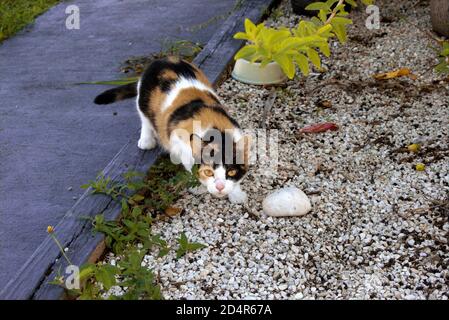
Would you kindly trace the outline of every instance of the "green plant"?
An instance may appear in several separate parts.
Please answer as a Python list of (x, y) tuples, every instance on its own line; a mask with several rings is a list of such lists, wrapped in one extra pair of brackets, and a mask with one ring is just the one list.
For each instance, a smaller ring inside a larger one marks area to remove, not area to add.
[[(143, 174), (131, 171), (124, 174), (124, 183), (115, 182), (101, 174), (94, 181), (90, 181), (81, 187), (91, 189), (92, 194), (101, 194), (109, 196), (121, 204), (121, 215), (118, 221), (109, 221), (101, 214), (95, 216), (92, 220), (95, 232), (99, 232), (105, 234), (105, 244), (113, 253), (121, 258), (116, 266), (100, 262), (93, 264), (86, 264), (80, 267), (80, 276), (81, 290), (67, 290), (68, 295), (80, 299), (102, 299), (113, 286), (121, 287), (125, 293), (121, 295), (109, 295), (108, 299), (162, 299), (161, 289), (154, 272), (141, 264), (145, 255), (152, 254), (155, 250), (158, 257), (166, 256), (172, 249), (160, 235), (153, 234), (151, 228), (154, 218), (158, 214), (163, 214), (179, 197), (182, 190), (198, 185), (197, 174), (197, 167), (193, 168), (193, 174), (183, 170), (181, 166), (173, 164), (168, 157), (162, 157), (150, 169), (147, 175), (142, 180)], [(203, 244), (189, 241), (183, 232), (177, 241), (179, 245), (176, 251), (177, 259), (189, 252), (204, 248)], [(63, 277), (59, 274), (51, 283), (64, 286)], [(52, 229), (47, 229), (53, 238), (57, 241)], [(66, 256), (59, 243), (60, 250)]]
[(139, 77), (128, 77), (126, 78), (114, 80), (97, 81), (87, 82), (80, 82), (76, 84), (89, 84), (102, 85), (106, 85), (119, 86), (137, 82), (139, 79)]
[(176, 257), (179, 258), (183, 256), (188, 252), (197, 250), (206, 247), (203, 244), (195, 242), (189, 242), (187, 237), (183, 232), (178, 240), (177, 240), (179, 244), (179, 248), (176, 252)]
[[(295, 29), (291, 30), (284, 27), (278, 29), (266, 27), (263, 23), (256, 25), (248, 19), (245, 20), (245, 32), (239, 32), (234, 35), (234, 39), (246, 40), (247, 44), (236, 53), (235, 60), (241, 59), (245, 59), (253, 63), (258, 61), (262, 67), (273, 61), (278, 63), (286, 75), (292, 80), (296, 72), (296, 64), (304, 75), (309, 75), (309, 61), (318, 69), (322, 68), (319, 52), (328, 57), (330, 56), (329, 39), (336, 36), (340, 42), (344, 43), (347, 39), (346, 26), (353, 21), (345, 17), (349, 14), (345, 11), (345, 0), (328, 0), (325, 2), (316, 2), (309, 5), (306, 10), (317, 10), (318, 14), (310, 20), (302, 20)], [(355, 2), (351, 0), (346, 3), (356, 6)], [(364, 4), (369, 4), (373, 1), (364, 0)]]
[(174, 55), (179, 56), (188, 61), (192, 61), (195, 56), (203, 49), (203, 45), (197, 42), (193, 42), (188, 40), (176, 40), (166, 39), (162, 41), (161, 46), (160, 52), (156, 56), (163, 57), (169, 55)]
[(278, 8), (273, 9), (270, 15), (273, 20), (276, 21), (281, 17), (285, 14), (284, 13), (281, 7), (276, 7)]
[(449, 73), (449, 41), (445, 41), (443, 42), (442, 43), (442, 47), (438, 57), (439, 61), (439, 62), (435, 67), (435, 71), (439, 73)]
[[(308, 64), (308, 59), (304, 54), (308, 54), (310, 59), (319, 67), (319, 56), (315, 49), (318, 48), (327, 55), (329, 51), (327, 43), (326, 36), (331, 30), (331, 26), (326, 26), (319, 29), (314, 28), (310, 35), (305, 37), (298, 37), (292, 34), (290, 30), (283, 28), (277, 30), (273, 28), (266, 28), (263, 24), (255, 25), (248, 19), (245, 20), (245, 33), (241, 32), (236, 34), (233, 38), (245, 40), (251, 42), (236, 53), (235, 59), (245, 59), (251, 62), (260, 62), (262, 67), (273, 61), (277, 62), (291, 80), (295, 74), (295, 61), (305, 75), (309, 73)], [(304, 24), (301, 24), (300, 31), (304, 31)]]
[(30, 23), (38, 16), (59, 2), (59, 0), (0, 0), (0, 42), (10, 37)]
[(47, 228), (47, 232), (52, 238), (55, 243), (63, 256), (67, 262), (68, 264), (72, 264), (70, 260), (67, 256), (61, 244), (57, 238), (54, 233), (55, 228), (52, 226), (48, 226)]
[[(80, 267), (80, 276), (81, 289), (75, 289), (67, 290), (67, 295), (72, 298), (83, 300), (103, 299), (107, 291), (114, 287), (127, 288), (122, 295), (109, 295), (108, 298), (112, 300), (158, 299), (163, 299), (161, 292), (160, 287), (152, 270), (142, 266), (142, 260), (146, 253), (145, 251), (137, 249), (130, 249), (121, 259), (117, 266), (99, 263), (95, 264), (86, 264)], [(63, 285), (63, 278), (59, 276), (52, 283), (58, 285)]]

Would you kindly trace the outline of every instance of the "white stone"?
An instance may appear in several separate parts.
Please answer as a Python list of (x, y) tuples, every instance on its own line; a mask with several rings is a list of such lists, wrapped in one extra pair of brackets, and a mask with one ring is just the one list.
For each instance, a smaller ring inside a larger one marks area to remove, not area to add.
[(283, 291), (287, 289), (288, 287), (288, 285), (284, 283), (285, 284), (280, 284), (278, 288)]
[(272, 193), (265, 198), (263, 202), (263, 209), (264, 213), (270, 216), (280, 217), (285, 216), (301, 216), (307, 214), (311, 209), (311, 204), (309, 199), (305, 193), (297, 188), (293, 187), (287, 187), (278, 190)]

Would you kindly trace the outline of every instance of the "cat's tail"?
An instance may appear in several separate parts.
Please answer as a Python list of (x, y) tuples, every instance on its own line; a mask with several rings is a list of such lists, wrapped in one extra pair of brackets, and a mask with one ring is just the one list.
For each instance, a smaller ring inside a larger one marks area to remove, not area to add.
[(95, 104), (101, 104), (99, 105), (109, 104), (114, 102), (132, 98), (137, 96), (137, 82), (124, 85), (105, 91), (96, 97), (94, 101)]

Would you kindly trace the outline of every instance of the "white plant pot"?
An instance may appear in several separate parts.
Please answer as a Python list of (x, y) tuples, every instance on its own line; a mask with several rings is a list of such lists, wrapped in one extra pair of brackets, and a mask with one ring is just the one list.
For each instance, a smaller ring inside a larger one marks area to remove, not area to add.
[(287, 80), (287, 77), (280, 67), (276, 62), (272, 62), (262, 68), (260, 67), (260, 63), (252, 63), (246, 60), (242, 59), (238, 59), (235, 64), (232, 74), (233, 78), (244, 83), (250, 84), (261, 85), (276, 84), (284, 82)]

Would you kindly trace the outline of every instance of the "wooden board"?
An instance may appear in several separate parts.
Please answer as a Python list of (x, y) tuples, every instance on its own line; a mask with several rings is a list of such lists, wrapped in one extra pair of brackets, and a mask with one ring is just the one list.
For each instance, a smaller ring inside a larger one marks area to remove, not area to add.
[[(120, 218), (120, 205), (106, 196), (91, 194), (91, 190), (87, 190), (55, 228), (56, 235), (64, 248), (68, 248), (67, 254), (74, 265), (82, 265), (88, 261), (92, 262), (97, 260), (101, 255), (104, 249), (104, 235), (93, 233), (91, 220), (95, 215), (103, 213), (108, 221)], [(218, 85), (223, 77), (227, 76), (228, 68), (237, 50), (243, 45), (242, 41), (232, 39), (235, 33), (243, 30), (243, 23), (245, 18), (249, 18), (255, 22), (259, 22), (279, 0), (244, 0), (234, 13), (228, 18), (210, 40), (194, 61), (205, 73), (214, 85)], [(64, 297), (64, 292), (63, 288), (49, 283), (59, 274), (63, 275), (66, 264), (52, 238), (47, 237), (19, 271), (17, 276), (10, 281), (0, 293), (0, 299), (60, 299)], [(134, 139), (126, 144), (103, 171), (104, 175), (116, 182), (122, 182), (124, 173), (131, 171), (146, 172), (162, 152), (159, 148), (148, 151), (143, 151), (137, 148)]]

